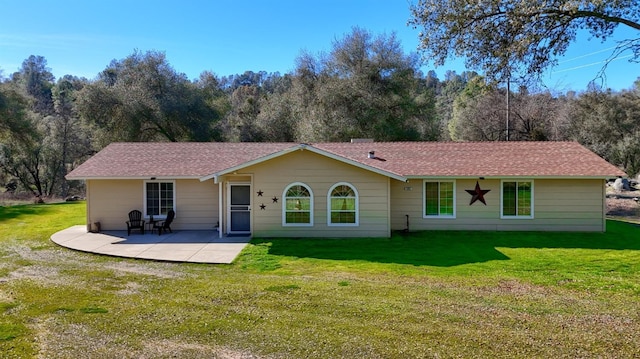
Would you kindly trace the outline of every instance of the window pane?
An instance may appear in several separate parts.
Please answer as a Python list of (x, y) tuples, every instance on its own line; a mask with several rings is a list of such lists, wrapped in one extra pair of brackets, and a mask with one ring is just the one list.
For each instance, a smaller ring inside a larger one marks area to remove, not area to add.
[(286, 215), (286, 223), (310, 223), (310, 213), (308, 212), (287, 212)]
[(173, 209), (173, 183), (160, 183), (160, 214), (166, 215), (170, 209)]
[(299, 185), (295, 185), (288, 189), (286, 196), (289, 197), (310, 197), (310, 194), (306, 187)]
[(355, 198), (344, 198), (346, 199), (342, 199), (342, 205), (340, 209), (340, 210), (345, 211), (355, 211)]
[(333, 212), (331, 215), (331, 222), (334, 223), (355, 223), (355, 213), (351, 212)]
[(355, 198), (332, 198), (331, 201), (331, 210), (340, 211), (355, 211), (355, 205), (356, 201)]
[(286, 211), (290, 211), (295, 209), (294, 208), (296, 207), (296, 200), (287, 198), (285, 201), (285, 207)]
[(342, 206), (342, 199), (331, 198), (331, 209), (332, 211), (339, 210)]
[(346, 185), (340, 185), (335, 188), (332, 192), (332, 197), (355, 197), (355, 193), (352, 188)]
[(294, 208), (299, 210), (306, 211), (310, 211), (310, 199), (306, 198), (302, 198), (298, 200), (297, 199), (296, 205)]
[(356, 210), (357, 200), (355, 192), (349, 185), (340, 185), (331, 190), (330, 207), (330, 223), (341, 223), (339, 224), (349, 223), (353, 224), (356, 223)]
[(453, 216), (454, 210), (454, 182), (425, 182), (425, 215), (430, 216)]
[(527, 216), (531, 215), (531, 182), (518, 182), (518, 215)]
[(503, 182), (503, 215), (508, 216), (516, 216), (516, 182)]
[(332, 198), (331, 201), (331, 210), (334, 211), (355, 211), (356, 199), (354, 198)]
[(308, 199), (299, 199), (287, 198), (286, 201), (286, 211), (309, 211), (310, 209), (310, 200)]
[(160, 215), (160, 201), (159, 203), (160, 183), (146, 183), (147, 209), (147, 215)]
[(252, 188), (248, 185), (236, 185), (231, 187), (231, 192), (230, 205), (249, 205), (251, 197), (250, 188)]
[(426, 199), (425, 209), (426, 215), (438, 215), (438, 182), (425, 182), (425, 201)]
[(440, 215), (446, 215), (453, 216), (453, 182), (440, 182)]
[(311, 200), (310, 191), (304, 185), (294, 185), (287, 189), (285, 196), (285, 223), (292, 224), (307, 223), (311, 223)]
[(173, 198), (174, 188), (174, 184), (170, 182), (150, 182), (146, 184), (146, 194), (147, 200), (146, 207), (147, 215), (166, 215), (168, 211), (174, 208), (174, 202)]

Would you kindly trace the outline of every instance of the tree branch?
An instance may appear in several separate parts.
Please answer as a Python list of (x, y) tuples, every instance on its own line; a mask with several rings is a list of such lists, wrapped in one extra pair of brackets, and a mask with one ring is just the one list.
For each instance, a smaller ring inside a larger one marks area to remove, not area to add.
[(626, 25), (636, 30), (640, 30), (640, 23), (635, 22), (621, 17), (615, 16), (611, 16), (601, 13), (593, 11), (583, 10), (578, 10), (574, 12), (570, 11), (550, 10), (549, 13), (553, 13), (560, 14), (575, 18), (597, 18), (609, 22), (617, 23)]

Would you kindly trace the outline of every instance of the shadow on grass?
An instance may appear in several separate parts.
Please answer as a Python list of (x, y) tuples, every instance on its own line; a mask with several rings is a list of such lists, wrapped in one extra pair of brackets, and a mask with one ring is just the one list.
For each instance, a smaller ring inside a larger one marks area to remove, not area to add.
[(391, 238), (317, 239), (254, 239), (251, 243), (257, 245), (265, 245), (269, 247), (268, 253), (272, 255), (335, 260), (358, 260), (371, 262), (437, 266), (447, 267), (464, 264), (510, 259), (497, 249), (501, 247), (514, 248), (572, 248), (591, 249), (640, 250), (640, 229), (638, 225), (615, 221), (608, 221), (608, 233), (542, 232), (495, 232), (473, 231), (430, 231), (411, 233), (395, 233)]
[(51, 213), (55, 210), (54, 206), (60, 205), (62, 203), (56, 203), (52, 204), (28, 204), (22, 205), (4, 206), (0, 206), (0, 222), (25, 216), (34, 216), (47, 214)]

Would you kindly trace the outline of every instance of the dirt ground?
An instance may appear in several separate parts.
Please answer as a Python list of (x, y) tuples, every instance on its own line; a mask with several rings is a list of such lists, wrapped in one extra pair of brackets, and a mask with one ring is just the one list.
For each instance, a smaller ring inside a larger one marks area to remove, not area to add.
[(633, 190), (631, 191), (626, 191), (617, 193), (615, 192), (608, 192), (606, 202), (607, 217), (618, 218), (640, 223), (640, 190)]

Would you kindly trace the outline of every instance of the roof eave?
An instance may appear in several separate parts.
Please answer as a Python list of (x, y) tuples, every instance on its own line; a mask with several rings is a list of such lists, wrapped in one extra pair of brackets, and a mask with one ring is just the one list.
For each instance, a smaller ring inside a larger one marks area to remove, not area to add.
[(65, 179), (70, 180), (132, 180), (171, 180), (194, 179), (200, 179), (200, 176), (71, 176), (73, 177), (66, 176)]
[(443, 178), (460, 179), (520, 179), (518, 178), (527, 179), (603, 179), (603, 180), (620, 177), (620, 174), (610, 175), (540, 175), (493, 175), (489, 176), (471, 175), (410, 175), (405, 177), (408, 179), (439, 179)]

